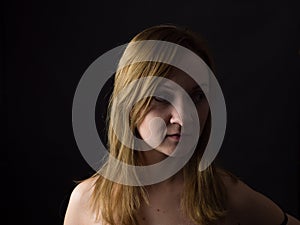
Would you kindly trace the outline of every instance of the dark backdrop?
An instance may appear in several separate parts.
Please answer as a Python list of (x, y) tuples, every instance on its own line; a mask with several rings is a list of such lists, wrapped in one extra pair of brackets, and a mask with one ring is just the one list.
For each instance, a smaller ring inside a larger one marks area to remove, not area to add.
[(83, 73), (94, 60), (106, 51), (126, 42), (134, 35), (147, 27), (163, 23), (173, 23), (187, 26), (200, 33), (207, 39), (216, 61), (219, 82), (223, 90), (228, 110), (228, 121), (227, 132), (219, 156), (223, 165), (240, 177), (253, 188), (269, 197), (292, 215), (299, 217), (299, 91), (300, 80), (299, 75), (299, 45), (300, 35), (299, 4), (295, 1), (201, 1), (195, 4), (184, 1), (176, 2), (128, 1), (31, 1), (8, 1), (2, 6), (1, 63), (1, 119), (5, 134), (1, 151), (1, 206), (4, 217), (10, 219), (10, 224), (61, 224), (70, 192), (75, 186), (73, 181), (89, 177), (93, 172), (81, 156), (73, 136), (71, 114), (73, 96), (77, 85)]

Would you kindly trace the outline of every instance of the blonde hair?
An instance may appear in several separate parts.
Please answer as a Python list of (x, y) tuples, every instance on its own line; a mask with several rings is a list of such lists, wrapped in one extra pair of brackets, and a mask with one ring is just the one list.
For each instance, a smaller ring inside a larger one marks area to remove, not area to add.
[[(131, 138), (129, 132), (135, 132), (137, 126), (142, 122), (151, 101), (151, 97), (142, 98), (132, 107), (130, 115), (130, 125), (128, 128), (124, 126), (124, 120), (117, 109), (112, 103), (114, 99), (124, 87), (126, 87), (133, 81), (140, 78), (150, 76), (164, 77), (172, 67), (170, 65), (153, 61), (146, 61), (133, 63), (118, 69), (115, 76), (114, 87), (111, 97), (108, 109), (108, 147), (110, 152), (110, 156), (101, 170), (102, 174), (117, 177), (128, 177), (127, 170), (120, 170), (120, 166), (110, 163), (110, 157), (114, 157), (120, 161), (130, 165), (140, 165), (137, 159), (137, 151), (134, 151), (134, 145), (133, 140), (130, 140), (131, 146), (125, 146), (117, 137), (112, 127), (112, 119), (117, 129), (125, 129), (122, 133), (122, 138)], [(217, 172), (214, 164), (210, 165), (206, 170), (199, 172), (198, 168), (202, 154), (208, 140), (210, 129), (210, 115), (208, 120), (200, 137), (198, 146), (188, 163), (183, 167), (184, 185), (184, 189), (181, 200), (181, 208), (183, 213), (196, 224), (212, 224), (218, 221), (226, 215), (226, 208), (227, 196), (225, 187), (220, 176)], [(111, 181), (96, 173), (92, 176), (97, 178), (96, 179), (90, 201), (91, 210), (96, 214), (96, 220), (100, 219), (103, 224), (115, 225), (119, 224), (126, 225), (137, 225), (136, 215), (143, 201), (149, 203), (146, 190), (143, 186), (134, 186), (124, 185)], [(160, 25), (146, 29), (135, 36), (130, 43), (143, 40), (158, 40), (171, 42), (186, 47), (201, 57), (210, 68), (214, 71), (214, 67), (212, 59), (203, 40), (190, 30), (176, 26), (170, 25)], [(144, 96), (151, 96), (151, 94), (156, 87), (154, 83), (146, 82), (132, 90), (122, 97), (119, 107), (125, 107), (131, 104), (137, 97)], [(142, 54), (147, 54), (141, 49), (135, 49), (133, 53), (125, 50), (121, 60), (130, 61)], [(170, 52), (170, 57), (177, 52)]]

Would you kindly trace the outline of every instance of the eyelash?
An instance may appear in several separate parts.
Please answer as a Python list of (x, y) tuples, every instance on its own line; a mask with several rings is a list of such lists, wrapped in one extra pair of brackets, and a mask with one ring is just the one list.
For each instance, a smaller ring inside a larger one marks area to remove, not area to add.
[[(192, 98), (195, 104), (200, 103), (205, 97), (205, 93), (204, 95), (203, 91), (197, 91), (199, 92), (195, 92), (193, 95), (193, 98)], [(195, 99), (198, 97), (200, 97), (200, 99)]]
[[(195, 104), (200, 103), (205, 97), (205, 93), (204, 95), (203, 91), (199, 91), (192, 94), (192, 99)], [(169, 102), (163, 98), (155, 96), (154, 95), (153, 99), (158, 102), (162, 103), (169, 104)], [(200, 97), (198, 100), (197, 97)]]
[(166, 103), (170, 103), (168, 101), (163, 98), (155, 96), (154, 95), (153, 99), (158, 102), (164, 103), (168, 104)]

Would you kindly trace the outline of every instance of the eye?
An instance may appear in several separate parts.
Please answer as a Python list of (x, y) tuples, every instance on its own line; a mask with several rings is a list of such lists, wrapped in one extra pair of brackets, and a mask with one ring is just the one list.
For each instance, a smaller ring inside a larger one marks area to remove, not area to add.
[(195, 104), (200, 103), (204, 98), (205, 100), (205, 95), (203, 91), (202, 90), (198, 90), (200, 91), (197, 91), (192, 94), (192, 98)]
[(172, 98), (170, 94), (168, 93), (162, 92), (164, 93), (157, 93), (155, 97), (154, 95), (153, 98), (156, 102), (167, 104), (169, 104), (169, 101), (165, 99), (169, 99), (170, 100)]
[(157, 102), (164, 103), (168, 103), (168, 101), (167, 101), (163, 98), (162, 97), (154, 96), (153, 99)]

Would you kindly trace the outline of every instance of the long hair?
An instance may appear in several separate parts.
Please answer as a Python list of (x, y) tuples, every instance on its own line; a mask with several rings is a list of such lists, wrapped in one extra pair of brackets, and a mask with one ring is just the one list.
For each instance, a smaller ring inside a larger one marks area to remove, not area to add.
[[(115, 180), (119, 177), (128, 177), (127, 170), (121, 170), (119, 165), (112, 164), (110, 158), (113, 157), (124, 163), (131, 165), (141, 165), (138, 160), (136, 151), (134, 151), (134, 142), (129, 134), (131, 132), (135, 133), (137, 127), (143, 120), (151, 101), (152, 97), (144, 98), (140, 96), (151, 96), (156, 87), (153, 83), (146, 81), (123, 95), (117, 106), (112, 103), (120, 93), (124, 87), (127, 87), (133, 81), (147, 76), (165, 77), (173, 66), (164, 63), (153, 61), (148, 61), (136, 62), (135, 59), (143, 54), (147, 54), (144, 49), (138, 49), (131, 50), (126, 49), (120, 61), (129, 61), (135, 62), (118, 69), (115, 76), (113, 93), (109, 102), (107, 123), (108, 127), (108, 147), (110, 154), (107, 161), (101, 169), (102, 176), (97, 173), (93, 175), (96, 179), (90, 201), (91, 210), (95, 213), (96, 220), (101, 220), (102, 224), (117, 225), (137, 225), (136, 214), (141, 206), (142, 202), (149, 204), (147, 192), (143, 186), (134, 186), (119, 184), (103, 177), (114, 176)], [(209, 137), (211, 124), (210, 113), (208, 119), (202, 132), (196, 149), (190, 159), (183, 168), (184, 186), (183, 192), (181, 198), (181, 209), (185, 216), (197, 224), (213, 224), (226, 215), (226, 210), (227, 196), (225, 187), (219, 175), (216, 171), (215, 165), (211, 164), (206, 170), (200, 172), (198, 168), (203, 152)], [(198, 35), (188, 29), (170, 25), (160, 25), (151, 27), (139, 33), (132, 39), (130, 43), (146, 40), (158, 40), (170, 42), (180, 45), (187, 48), (197, 54), (214, 72), (214, 66), (213, 61), (206, 44)], [(140, 99), (130, 110), (130, 118), (123, 118), (120, 108), (130, 106), (135, 99)], [(117, 129), (122, 129), (122, 138), (128, 140), (129, 146), (122, 143), (119, 139), (114, 131), (113, 126)], [(129, 119), (129, 128), (124, 125), (125, 119)], [(170, 57), (177, 52), (169, 52)]]

